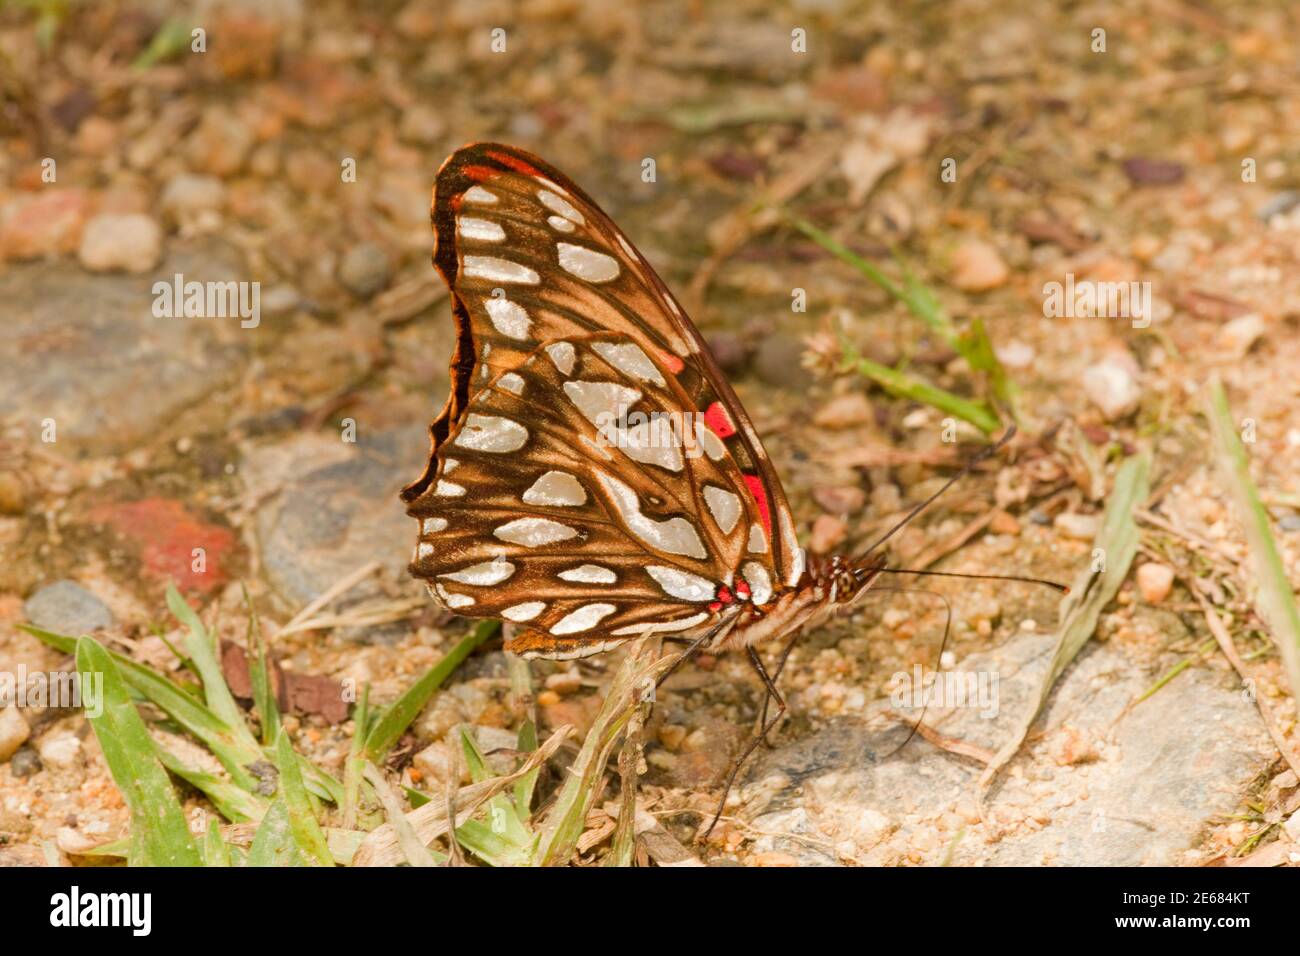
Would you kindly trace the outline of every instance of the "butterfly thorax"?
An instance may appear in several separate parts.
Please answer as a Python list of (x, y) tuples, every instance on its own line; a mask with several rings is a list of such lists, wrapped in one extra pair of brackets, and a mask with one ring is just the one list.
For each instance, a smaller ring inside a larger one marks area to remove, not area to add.
[(710, 649), (723, 650), (741, 648), (780, 638), (789, 638), (804, 630), (818, 625), (836, 613), (854, 604), (872, 584), (884, 563), (874, 558), (849, 558), (838, 555), (823, 559), (813, 558), (799, 582), (795, 586), (781, 590), (764, 606), (740, 601), (734, 625), (726, 628), (712, 644)]

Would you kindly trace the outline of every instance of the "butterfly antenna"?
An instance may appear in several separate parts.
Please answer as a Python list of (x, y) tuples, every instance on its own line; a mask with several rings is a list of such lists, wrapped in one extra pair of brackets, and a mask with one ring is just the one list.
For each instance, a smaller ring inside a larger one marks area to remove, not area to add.
[(927, 498), (915, 506), (903, 517), (864, 551), (862, 557), (869, 555), (899, 531), (936, 500), (979, 465), (1002, 449), (1016, 435), (1016, 426), (1012, 424), (995, 444), (987, 446), (971, 457), (958, 473), (945, 482), (943, 486)]

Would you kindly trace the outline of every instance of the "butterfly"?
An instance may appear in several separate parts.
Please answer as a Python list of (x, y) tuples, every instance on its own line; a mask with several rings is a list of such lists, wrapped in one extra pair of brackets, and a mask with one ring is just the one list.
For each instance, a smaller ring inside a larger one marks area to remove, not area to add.
[(596, 653), (640, 637), (665, 634), (713, 650), (740, 648), (796, 632), (860, 596), (874, 577), (879, 560), (809, 560), (797, 541), (795, 520), (777, 474), (750, 420), (697, 328), (643, 256), (589, 195), (544, 160), (511, 146), (478, 142), (456, 151), (439, 170), (433, 195), (434, 265), (449, 286), (457, 333), (449, 399), (431, 426), (432, 447), (427, 469), (401, 495), (421, 529), (410, 568), (441, 606), (460, 615), (503, 619), (517, 625), (505, 649), (528, 658), (569, 659)]

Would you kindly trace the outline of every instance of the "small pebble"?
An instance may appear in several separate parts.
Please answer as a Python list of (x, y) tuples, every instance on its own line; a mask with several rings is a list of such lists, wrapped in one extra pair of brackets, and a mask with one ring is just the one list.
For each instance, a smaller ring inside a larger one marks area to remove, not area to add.
[(1154, 605), (1163, 602), (1171, 592), (1174, 579), (1174, 572), (1172, 568), (1155, 562), (1147, 562), (1138, 567), (1136, 578), (1139, 592), (1146, 603)]
[(1003, 285), (1009, 277), (1008, 267), (995, 247), (981, 240), (967, 240), (954, 251), (952, 257), (952, 283), (960, 290), (974, 292), (986, 291)]
[(0, 763), (9, 760), (27, 740), (30, 734), (30, 730), (25, 718), (17, 706), (10, 705), (0, 711)]
[(1020, 524), (1016, 518), (1007, 512), (999, 510), (995, 513), (988, 526), (990, 531), (995, 534), (1018, 535), (1021, 530)]
[(813, 416), (813, 423), (824, 428), (848, 428), (870, 423), (874, 420), (874, 413), (870, 403), (862, 392), (851, 392), (834, 398), (819, 409)]
[(42, 768), (39, 756), (35, 749), (25, 746), (20, 748), (9, 760), (10, 771), (15, 778), (27, 778), (39, 772)]
[(824, 486), (814, 487), (812, 494), (814, 501), (827, 512), (838, 514), (850, 514), (858, 512), (865, 506), (866, 496), (861, 488), (849, 485), (842, 486)]
[(548, 690), (552, 690), (561, 695), (571, 694), (579, 690), (582, 685), (581, 675), (575, 670), (567, 670), (547, 676), (545, 683)]
[(25, 508), (26, 491), (20, 477), (13, 471), (0, 471), (0, 514), (17, 515), (22, 514)]
[(1229, 358), (1238, 359), (1246, 355), (1254, 344), (1267, 331), (1267, 324), (1263, 317), (1257, 313), (1249, 313), (1230, 320), (1221, 327), (1216, 336), (1216, 345)]
[(1095, 538), (1099, 525), (1099, 520), (1097, 516), (1066, 512), (1057, 516), (1053, 523), (1054, 527), (1065, 536), (1075, 540), (1090, 541)]
[(809, 546), (813, 552), (819, 554), (828, 554), (840, 545), (847, 536), (847, 528), (844, 520), (834, 515), (821, 514), (815, 520), (812, 528)]
[(1136, 376), (1127, 362), (1111, 358), (1085, 369), (1082, 381), (1083, 388), (1089, 400), (1100, 409), (1107, 421), (1114, 421), (1127, 417), (1137, 410), (1142, 396)]
[(37, 750), (42, 764), (53, 769), (64, 770), (74, 768), (80, 762), (82, 754), (82, 743), (73, 733), (56, 733), (45, 737), (38, 743)]
[(101, 214), (89, 220), (82, 234), (78, 256), (83, 267), (94, 272), (124, 271), (134, 273), (147, 272), (159, 262), (162, 250), (162, 231), (157, 222), (150, 217), (141, 213), (123, 214)]
[(352, 247), (345, 254), (339, 266), (338, 279), (345, 288), (359, 299), (369, 299), (386, 287), (389, 281), (391, 267), (387, 253), (375, 243), (363, 242)]
[(680, 748), (688, 733), (687, 729), (681, 725), (665, 724), (658, 730), (658, 739), (669, 751), (675, 751)]

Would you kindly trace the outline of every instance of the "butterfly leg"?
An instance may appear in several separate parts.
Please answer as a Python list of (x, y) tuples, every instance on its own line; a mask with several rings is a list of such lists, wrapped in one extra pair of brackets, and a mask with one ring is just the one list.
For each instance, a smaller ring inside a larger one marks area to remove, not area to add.
[(751, 647), (746, 648), (751, 665), (765, 685), (767, 696), (765, 700), (765, 708), (768, 700), (776, 700), (776, 712), (769, 721), (765, 722), (733, 764), (727, 779), (721, 799), (712, 821), (699, 838), (706, 839), (715, 827), (725, 807), (727, 798), (742, 766), (770, 730), (782, 717), (786, 711), (787, 705), (756, 651)]
[[(771, 678), (773, 685), (778, 680), (788, 660), (799, 635), (797, 634), (789, 640), (781, 654)], [(765, 696), (759, 723), (759, 727), (766, 724), (769, 704), (773, 698), (770, 693)], [(770, 748), (776, 747), (770, 740), (770, 734), (765, 734), (762, 738), (766, 746)]]

